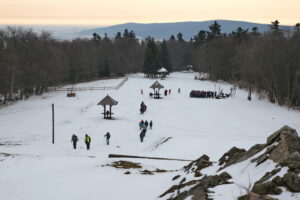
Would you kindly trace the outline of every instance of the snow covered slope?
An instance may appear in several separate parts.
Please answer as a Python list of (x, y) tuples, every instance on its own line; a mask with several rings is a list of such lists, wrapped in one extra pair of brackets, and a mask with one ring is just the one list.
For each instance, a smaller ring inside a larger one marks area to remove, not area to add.
[[(176, 172), (156, 173), (152, 175), (143, 175), (137, 170), (130, 170), (131, 174), (124, 174), (127, 170), (100, 166), (120, 159), (111, 159), (106, 156), (111, 153), (145, 156), (150, 156), (187, 159), (193, 160), (206, 153), (211, 159), (216, 161), (223, 153), (233, 146), (241, 147), (246, 149), (256, 143), (263, 143), (268, 135), (284, 125), (288, 125), (300, 132), (300, 113), (255, 99), (250, 102), (246, 100), (247, 95), (246, 91), (238, 90), (235, 97), (220, 100), (212, 99), (201, 99), (189, 98), (189, 93), (192, 89), (201, 90), (212, 90), (221, 88), (225, 92), (229, 92), (231, 85), (194, 80), (194, 74), (174, 73), (164, 80), (158, 80), (168, 89), (172, 89), (172, 94), (159, 100), (149, 98), (150, 86), (155, 80), (143, 78), (142, 74), (129, 75), (129, 79), (119, 90), (100, 90), (76, 92), (76, 98), (66, 98), (66, 92), (50, 92), (38, 97), (31, 98), (0, 109), (0, 191), (1, 199), (10, 200), (30, 199), (34, 200), (73, 199), (102, 199), (109, 200), (128, 199), (147, 200), (157, 199), (169, 186), (169, 181)], [(144, 169), (152, 169), (177, 170), (189, 162), (133, 159), (122, 159), (140, 163)], [(107, 94), (119, 102), (113, 109), (115, 120), (104, 120), (101, 115), (102, 107), (96, 104)], [(138, 124), (141, 119), (154, 121), (153, 130), (147, 131), (144, 143), (140, 143)], [(55, 103), (55, 129), (56, 133), (55, 144), (51, 144), (51, 103)], [(88, 82), (88, 86), (113, 86), (118, 84), (120, 80)], [(91, 150), (87, 151), (83, 141), (84, 134), (90, 134), (92, 141)], [(79, 138), (78, 150), (73, 150), (70, 139), (72, 134), (77, 134)], [(108, 131), (112, 134), (110, 147), (104, 144), (104, 134)], [(138, 107), (143, 100), (148, 108), (144, 115), (140, 115)], [(166, 142), (158, 146), (167, 137), (172, 137)], [(140, 89), (144, 89), (144, 95), (140, 95)], [(181, 94), (177, 93), (177, 88), (181, 88)]]

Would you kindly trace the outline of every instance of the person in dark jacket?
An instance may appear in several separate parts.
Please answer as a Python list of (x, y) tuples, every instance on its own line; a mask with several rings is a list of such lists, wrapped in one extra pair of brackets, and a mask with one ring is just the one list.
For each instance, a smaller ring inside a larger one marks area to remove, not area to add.
[(144, 138), (146, 133), (146, 129), (143, 129), (140, 134), (140, 139), (142, 143)]
[(109, 140), (111, 136), (109, 132), (108, 132), (103, 136), (106, 137), (106, 144), (109, 145)]
[(144, 124), (147, 130), (148, 126), (148, 121), (146, 120)]
[(78, 140), (78, 137), (74, 134), (73, 133), (71, 140), (71, 141), (73, 144), (73, 148), (76, 149), (76, 145)]
[(149, 124), (150, 129), (152, 129), (153, 124), (152, 119)]
[(85, 137), (85, 141), (87, 149), (88, 151), (90, 149), (90, 145), (91, 141), (90, 135), (89, 137), (86, 133)]

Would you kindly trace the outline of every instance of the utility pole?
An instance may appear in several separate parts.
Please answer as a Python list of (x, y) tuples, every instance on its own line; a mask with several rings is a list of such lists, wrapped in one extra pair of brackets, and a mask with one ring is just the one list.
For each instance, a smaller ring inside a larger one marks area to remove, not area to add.
[(54, 138), (54, 104), (52, 104), (52, 143), (53, 145), (55, 141)]

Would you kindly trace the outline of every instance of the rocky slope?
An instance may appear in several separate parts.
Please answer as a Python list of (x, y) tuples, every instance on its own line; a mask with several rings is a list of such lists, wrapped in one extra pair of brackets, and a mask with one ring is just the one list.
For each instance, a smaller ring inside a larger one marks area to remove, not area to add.
[(300, 139), (295, 129), (285, 126), (268, 137), (265, 144), (257, 144), (253, 146), (248, 150), (233, 147), (227, 152), (216, 162), (212, 162), (206, 154), (197, 159), (186, 166), (171, 180), (173, 185), (159, 196), (163, 199), (181, 200), (185, 199), (198, 200), (234, 199), (243, 200), (289, 200), (300, 199)]

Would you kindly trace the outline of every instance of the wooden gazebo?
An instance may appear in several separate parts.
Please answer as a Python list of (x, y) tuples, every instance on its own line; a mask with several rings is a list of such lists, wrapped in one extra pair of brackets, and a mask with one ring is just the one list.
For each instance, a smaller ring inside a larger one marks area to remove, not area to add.
[(159, 91), (162, 87), (163, 88), (165, 87), (162, 85), (157, 81), (155, 82), (149, 87), (152, 88), (154, 91), (153, 97), (157, 99), (161, 98), (160, 97), (160, 95)]
[[(117, 105), (118, 103), (117, 101), (113, 99), (109, 96), (108, 95), (102, 99), (97, 105), (102, 105), (104, 108), (104, 112), (102, 114), (104, 115), (104, 119), (112, 119), (112, 114), (115, 114), (113, 113), (112, 113), (111, 109), (113, 105)], [(109, 110), (106, 110), (106, 106), (109, 106)]]
[(167, 69), (163, 67), (164, 68), (159, 69), (157, 72), (157, 73), (162, 79), (166, 77), (168, 73), (169, 73)]

